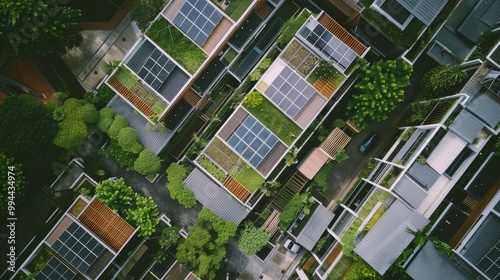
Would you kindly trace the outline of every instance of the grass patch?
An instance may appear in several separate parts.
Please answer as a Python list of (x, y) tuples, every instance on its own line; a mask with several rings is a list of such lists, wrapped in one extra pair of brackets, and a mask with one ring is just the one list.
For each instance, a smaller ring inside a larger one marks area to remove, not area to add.
[(162, 102), (161, 101), (157, 101), (152, 107), (152, 108), (157, 114), (161, 114), (166, 108), (166, 105)]
[[(146, 33), (146, 35), (154, 41), (174, 59), (180, 64), (189, 72), (192, 74), (196, 72), (204, 61), (207, 59), (207, 55), (194, 43), (179, 30), (174, 26), (168, 23), (166, 19), (161, 18), (153, 23)], [(166, 27), (170, 25), (170, 29)], [(170, 36), (169, 29), (170, 31), (172, 36)]]
[(265, 97), (262, 104), (254, 108), (247, 106), (244, 107), (264, 125), (269, 129), (286, 144), (289, 146), (292, 144), (295, 138), (290, 136), (290, 132), (297, 137), (302, 131), (302, 129), (283, 113), (269, 101)]
[(84, 200), (80, 199), (78, 199), (73, 206), (69, 211), (69, 213), (73, 215), (74, 217), (78, 217), (78, 216), (83, 210), (86, 206), (87, 204)]
[(228, 5), (224, 11), (229, 17), (235, 21), (237, 21), (243, 14), (253, 1), (254, 0), (231, 0), (229, 5)]
[(214, 138), (214, 139), (205, 149), (204, 153), (225, 170), (229, 173), (233, 167), (238, 163), (239, 156), (235, 153), (225, 144), (218, 138)]
[(252, 193), (258, 189), (260, 185), (264, 182), (264, 179), (260, 174), (247, 164), (243, 168), (236, 177), (236, 180), (240, 183)]
[(203, 167), (212, 175), (218, 180), (222, 182), (226, 179), (227, 175), (226, 173), (214, 164), (211, 160), (206, 157), (202, 155), (196, 161)]
[[(332, 64), (331, 66), (331, 70), (334, 74), (333, 75), (333, 81), (334, 81), (336, 85), (340, 85), (341, 82), (345, 80), (346, 77), (336, 69)], [(312, 85), (314, 85), (321, 77), (321, 75), (316, 71), (312, 71), (308, 77), (307, 76), (307, 81)]]
[(230, 48), (226, 54), (223, 59), (226, 64), (229, 65), (235, 58), (237, 54), (237, 53), (234, 49)]
[(117, 79), (126, 87), (130, 89), (137, 83), (138, 78), (128, 69), (122, 66), (120, 66), (117, 70), (113, 76)]

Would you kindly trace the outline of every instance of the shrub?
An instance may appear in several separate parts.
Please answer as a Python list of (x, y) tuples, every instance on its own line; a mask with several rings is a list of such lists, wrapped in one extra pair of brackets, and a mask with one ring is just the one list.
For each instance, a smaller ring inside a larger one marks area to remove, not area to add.
[(302, 198), (300, 194), (296, 194), (289, 203), (286, 204), (282, 213), (280, 214), (279, 219), (279, 225), (282, 230), (287, 230), (289, 226), (290, 226), (297, 216), (301, 211), (303, 207), (302, 200)]
[(117, 115), (110, 126), (108, 132), (109, 137), (116, 140), (118, 137), (119, 131), (123, 128), (124, 128), (128, 126), (128, 120), (124, 117), (120, 115)]
[(241, 232), (237, 242), (238, 246), (241, 250), (241, 251), (247, 255), (254, 255), (259, 251), (266, 245), (270, 238), (270, 234), (266, 228), (258, 228), (253, 225), (249, 220), (244, 225), (244, 227)]
[(118, 144), (119, 143), (115, 140), (111, 140), (111, 142), (109, 146), (103, 150), (100, 150), (100, 153), (108, 157), (115, 159), (118, 164), (122, 167), (128, 170), (132, 170), (135, 162), (138, 157), (138, 155), (133, 153), (124, 151)]
[(167, 172), (167, 177), (168, 181), (167, 188), (169, 190), (171, 198), (178, 200), (182, 204), (189, 208), (193, 207), (196, 203), (196, 199), (193, 192), (184, 186), (184, 181), (187, 176), (187, 171), (186, 167), (176, 163), (172, 163), (167, 169), (166, 174)]
[(243, 102), (245, 106), (252, 107), (250, 108), (255, 108), (262, 104), (263, 100), (263, 96), (258, 92), (257, 91), (253, 91), (246, 96)]
[(139, 154), (139, 156), (137, 159), (134, 163), (134, 169), (139, 173), (143, 175), (152, 174), (156, 174), (160, 172), (161, 168), (161, 164), (160, 159), (156, 154), (149, 150), (145, 149)]
[(106, 133), (108, 133), (110, 127), (113, 122), (114, 112), (112, 109), (106, 107), (106, 108), (101, 109), (99, 112), (99, 118), (97, 122), (97, 126), (99, 129), (100, 130)]
[(86, 140), (88, 131), (87, 130), (87, 126), (84, 122), (73, 120), (64, 120), (59, 125), (59, 131), (54, 139), (54, 144), (60, 147), (67, 149), (76, 147), (79, 144)]
[(123, 150), (129, 152), (135, 153), (139, 153), (144, 149), (141, 144), (137, 141), (138, 137), (138, 134), (136, 130), (130, 127), (125, 127), (120, 130), (117, 137), (118, 143)]

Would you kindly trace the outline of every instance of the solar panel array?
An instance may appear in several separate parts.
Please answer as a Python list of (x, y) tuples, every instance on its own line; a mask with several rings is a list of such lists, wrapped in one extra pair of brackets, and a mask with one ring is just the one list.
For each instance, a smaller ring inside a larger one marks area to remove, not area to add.
[(208, 38), (222, 18), (222, 14), (218, 10), (205, 0), (186, 0), (179, 12), (174, 19), (173, 22), (179, 28), (201, 47), (204, 45)]
[(278, 141), (278, 138), (273, 134), (263, 125), (252, 116), (250, 114), (235, 131), (234, 133), (227, 142), (232, 147), (245, 159), (256, 168)]
[(64, 280), (68, 280), (72, 279), (77, 275), (70, 268), (63, 263), (56, 257), (52, 257), (46, 265), (40, 271), (35, 278), (37, 280), (57, 279)]
[(174, 69), (176, 64), (172, 61), (158, 49), (155, 49), (140, 70), (138, 74), (145, 81), (153, 88), (156, 90), (158, 90), (166, 79)]
[(311, 26), (306, 24), (299, 33), (300, 36), (310, 43), (322, 53), (331, 61), (334, 61), (340, 65), (344, 70), (348, 68), (350, 64), (354, 61), (357, 56), (358, 55), (339, 39), (336, 37), (324, 27), (320, 24), (318, 24), (312, 29), (308, 28)]
[(296, 73), (288, 66), (285, 67), (265, 91), (264, 94), (268, 97), (291, 118), (294, 118), (304, 106), (307, 102), (316, 92), (314, 88), (306, 81)]
[(494, 246), (490, 248), (487, 254), (481, 258), (479, 262), (478, 261), (477, 266), (489, 276), (493, 279), (497, 279), (500, 275), (500, 240), (498, 240)]
[(95, 262), (98, 257), (106, 248), (101, 244), (92, 236), (81, 227), (75, 223), (72, 223), (59, 237), (52, 246), (54, 250), (81, 273), (84, 275), (91, 265)]

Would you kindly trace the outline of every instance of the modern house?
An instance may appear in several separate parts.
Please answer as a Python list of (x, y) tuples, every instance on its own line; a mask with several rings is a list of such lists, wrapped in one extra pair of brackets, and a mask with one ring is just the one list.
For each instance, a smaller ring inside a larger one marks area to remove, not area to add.
[(88, 199), (83, 196), (79, 196), (70, 208), (66, 211), (53, 228), (22, 265), (17, 273), (24, 273), (32, 276), (36, 279), (98, 279), (113, 262), (115, 258), (138, 230), (130, 225), (95, 197)]
[[(218, 213), (218, 209), (233, 205), (235, 200), (249, 212), (264, 193), (257, 189), (266, 179), (270, 179), (272, 173), (304, 132), (330, 101), (334, 105), (342, 96), (336, 96), (336, 91), (355, 66), (354, 60), (367, 54), (367, 48), (324, 12), (315, 17), (310, 16), (284, 49), (280, 56), (275, 59), (250, 91), (254, 94), (262, 96), (262, 104), (257, 107), (250, 106), (244, 102), (238, 106), (195, 161), (196, 168), (186, 180), (186, 186), (194, 192), (196, 197), (214, 213)], [(335, 79), (316, 76), (313, 70), (320, 61), (328, 61), (336, 75)], [(236, 213), (243, 213), (243, 211), (229, 209), (221, 212)], [(209, 187), (214, 190), (219, 189), (224, 191), (207, 191)], [(200, 180), (207, 184), (198, 184)], [(215, 194), (220, 194), (216, 200)]]

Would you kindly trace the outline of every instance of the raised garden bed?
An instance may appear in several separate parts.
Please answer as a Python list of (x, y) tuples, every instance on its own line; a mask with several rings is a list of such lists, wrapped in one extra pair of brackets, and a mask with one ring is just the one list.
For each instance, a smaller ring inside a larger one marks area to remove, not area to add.
[(197, 160), (198, 164), (199, 164), (207, 171), (217, 179), (218, 181), (223, 182), (227, 176), (227, 174), (217, 166), (209, 159), (203, 155), (201, 155)]
[(237, 164), (239, 157), (236, 153), (232, 151), (229, 147), (220, 140), (218, 138), (214, 138), (214, 139), (205, 149), (204, 153), (220, 166), (223, 169), (227, 172), (231, 172), (232, 168)]
[(302, 45), (296, 41), (293, 41), (283, 53), (281, 57), (284, 61), (288, 62), (289, 65), (296, 69), (305, 76), (309, 75), (312, 70), (319, 59)]

